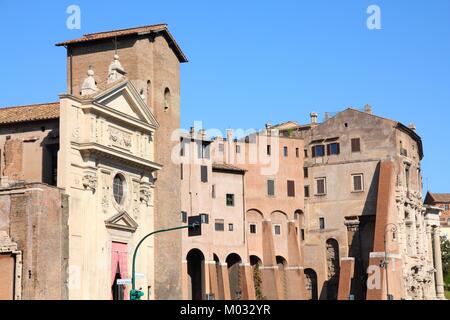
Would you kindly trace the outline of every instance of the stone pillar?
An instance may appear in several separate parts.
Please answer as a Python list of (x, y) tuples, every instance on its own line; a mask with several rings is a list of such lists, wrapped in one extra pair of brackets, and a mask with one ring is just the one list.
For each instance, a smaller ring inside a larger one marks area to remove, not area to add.
[(296, 231), (295, 223), (289, 221), (288, 226), (288, 256), (289, 266), (285, 269), (286, 279), (286, 286), (287, 300), (305, 300), (306, 294), (306, 289), (304, 273), (303, 262), (301, 248), (298, 241), (298, 237)]
[(185, 300), (189, 300), (191, 299), (190, 295), (190, 291), (191, 291), (189, 278), (188, 271), (188, 264), (186, 260), (183, 260), (182, 263), (182, 299)]
[(241, 264), (240, 266), (241, 280), (242, 300), (256, 300), (255, 289), (253, 275), (253, 270), (250, 264)]
[(279, 300), (282, 294), (281, 282), (276, 261), (276, 256), (275, 256), (271, 221), (267, 220), (262, 222), (263, 240), (264, 238), (263, 247), (263, 251), (262, 264), (260, 268), (262, 283), (261, 285), (262, 289), (262, 293), (265, 298), (269, 300)]
[(215, 261), (209, 261), (207, 265), (208, 267), (209, 275), (210, 289), (210, 293), (214, 295), (214, 299), (216, 300), (220, 298), (219, 285), (217, 274), (216, 263)]
[(224, 296), (224, 300), (231, 300), (231, 295), (229, 281), (228, 271), (228, 267), (226, 263), (222, 264), (221, 265), (221, 270), (223, 286)]
[(440, 299), (445, 300), (444, 289), (443, 273), (442, 262), (441, 245), (440, 240), (440, 234), (439, 227), (435, 227), (433, 231), (434, 253), (434, 266), (436, 270), (435, 278), (436, 288), (436, 295), (438, 299)]
[(338, 292), (338, 300), (349, 300), (350, 296), (352, 287), (352, 281), (354, 276), (355, 262), (355, 258), (341, 258), (340, 269), (339, 281)]

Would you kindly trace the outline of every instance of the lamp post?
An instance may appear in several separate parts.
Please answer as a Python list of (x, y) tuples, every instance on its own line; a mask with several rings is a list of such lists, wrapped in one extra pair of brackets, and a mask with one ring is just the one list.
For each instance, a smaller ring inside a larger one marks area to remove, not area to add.
[(197, 221), (193, 223), (188, 225), (155, 231), (150, 233), (140, 240), (134, 251), (132, 263), (132, 289), (130, 292), (130, 300), (139, 300), (143, 296), (143, 292), (135, 289), (135, 262), (138, 250), (141, 244), (149, 237), (156, 234), (166, 232), (174, 231), (176, 230), (189, 228), (192, 229), (196, 229), (200, 227), (200, 225)]
[(385, 226), (384, 239), (384, 250), (385, 256), (384, 260), (380, 263), (380, 267), (385, 269), (386, 279), (387, 300), (393, 300), (393, 298), (389, 293), (388, 268), (388, 264), (389, 264), (388, 260), (387, 251), (387, 234), (391, 231), (393, 235), (393, 239), (396, 239), (397, 225), (393, 223), (389, 223)]

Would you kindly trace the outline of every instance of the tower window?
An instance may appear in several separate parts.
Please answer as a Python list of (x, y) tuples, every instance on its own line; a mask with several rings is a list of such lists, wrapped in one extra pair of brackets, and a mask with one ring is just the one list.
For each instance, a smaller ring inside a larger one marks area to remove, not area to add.
[(166, 87), (164, 94), (164, 110), (167, 111), (171, 105), (171, 94), (169, 89), (167, 88)]

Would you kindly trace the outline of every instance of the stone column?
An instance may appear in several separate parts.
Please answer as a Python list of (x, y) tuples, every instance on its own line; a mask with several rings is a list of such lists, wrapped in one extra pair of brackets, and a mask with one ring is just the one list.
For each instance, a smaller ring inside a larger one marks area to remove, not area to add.
[(250, 264), (241, 264), (240, 266), (241, 278), (242, 300), (256, 300), (255, 291), (254, 281), (253, 276), (253, 270)]
[(230, 286), (229, 283), (228, 267), (226, 263), (222, 263), (224, 264), (221, 264), (221, 269), (223, 288), (224, 296), (224, 300), (231, 300)]
[(438, 299), (440, 299), (445, 300), (444, 289), (443, 273), (442, 262), (441, 246), (440, 239), (440, 235), (439, 228), (435, 226), (433, 234), (434, 248), (434, 266), (436, 270), (435, 278), (436, 284), (436, 295)]

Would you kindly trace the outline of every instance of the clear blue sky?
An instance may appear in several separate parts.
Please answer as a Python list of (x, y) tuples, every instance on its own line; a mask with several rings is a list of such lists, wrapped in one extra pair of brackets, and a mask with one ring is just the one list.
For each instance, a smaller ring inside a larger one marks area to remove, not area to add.
[[(156, 1), (10, 1), (0, 0), (0, 33), (1, 37), (0, 64), (0, 106), (56, 101), (58, 94), (66, 90), (65, 49), (53, 46), (56, 42), (77, 37), (85, 33), (165, 22), (191, 62), (182, 66), (182, 126), (187, 128), (196, 120), (203, 120), (205, 128), (260, 128), (268, 121), (275, 123), (291, 119), (306, 123), (310, 110), (322, 114), (326, 111), (335, 112), (350, 106), (361, 108), (368, 102), (372, 105), (376, 114), (398, 120), (406, 124), (414, 122), (424, 140), (425, 156), (423, 167), (425, 186), (436, 192), (450, 192), (450, 121), (450, 0), (383, 1), (379, 0), (241, 1), (228, 0)], [(371, 3), (381, 7), (382, 30), (370, 30), (366, 28), (367, 8)], [(73, 3), (81, 7), (81, 30), (66, 29), (66, 8)]]

